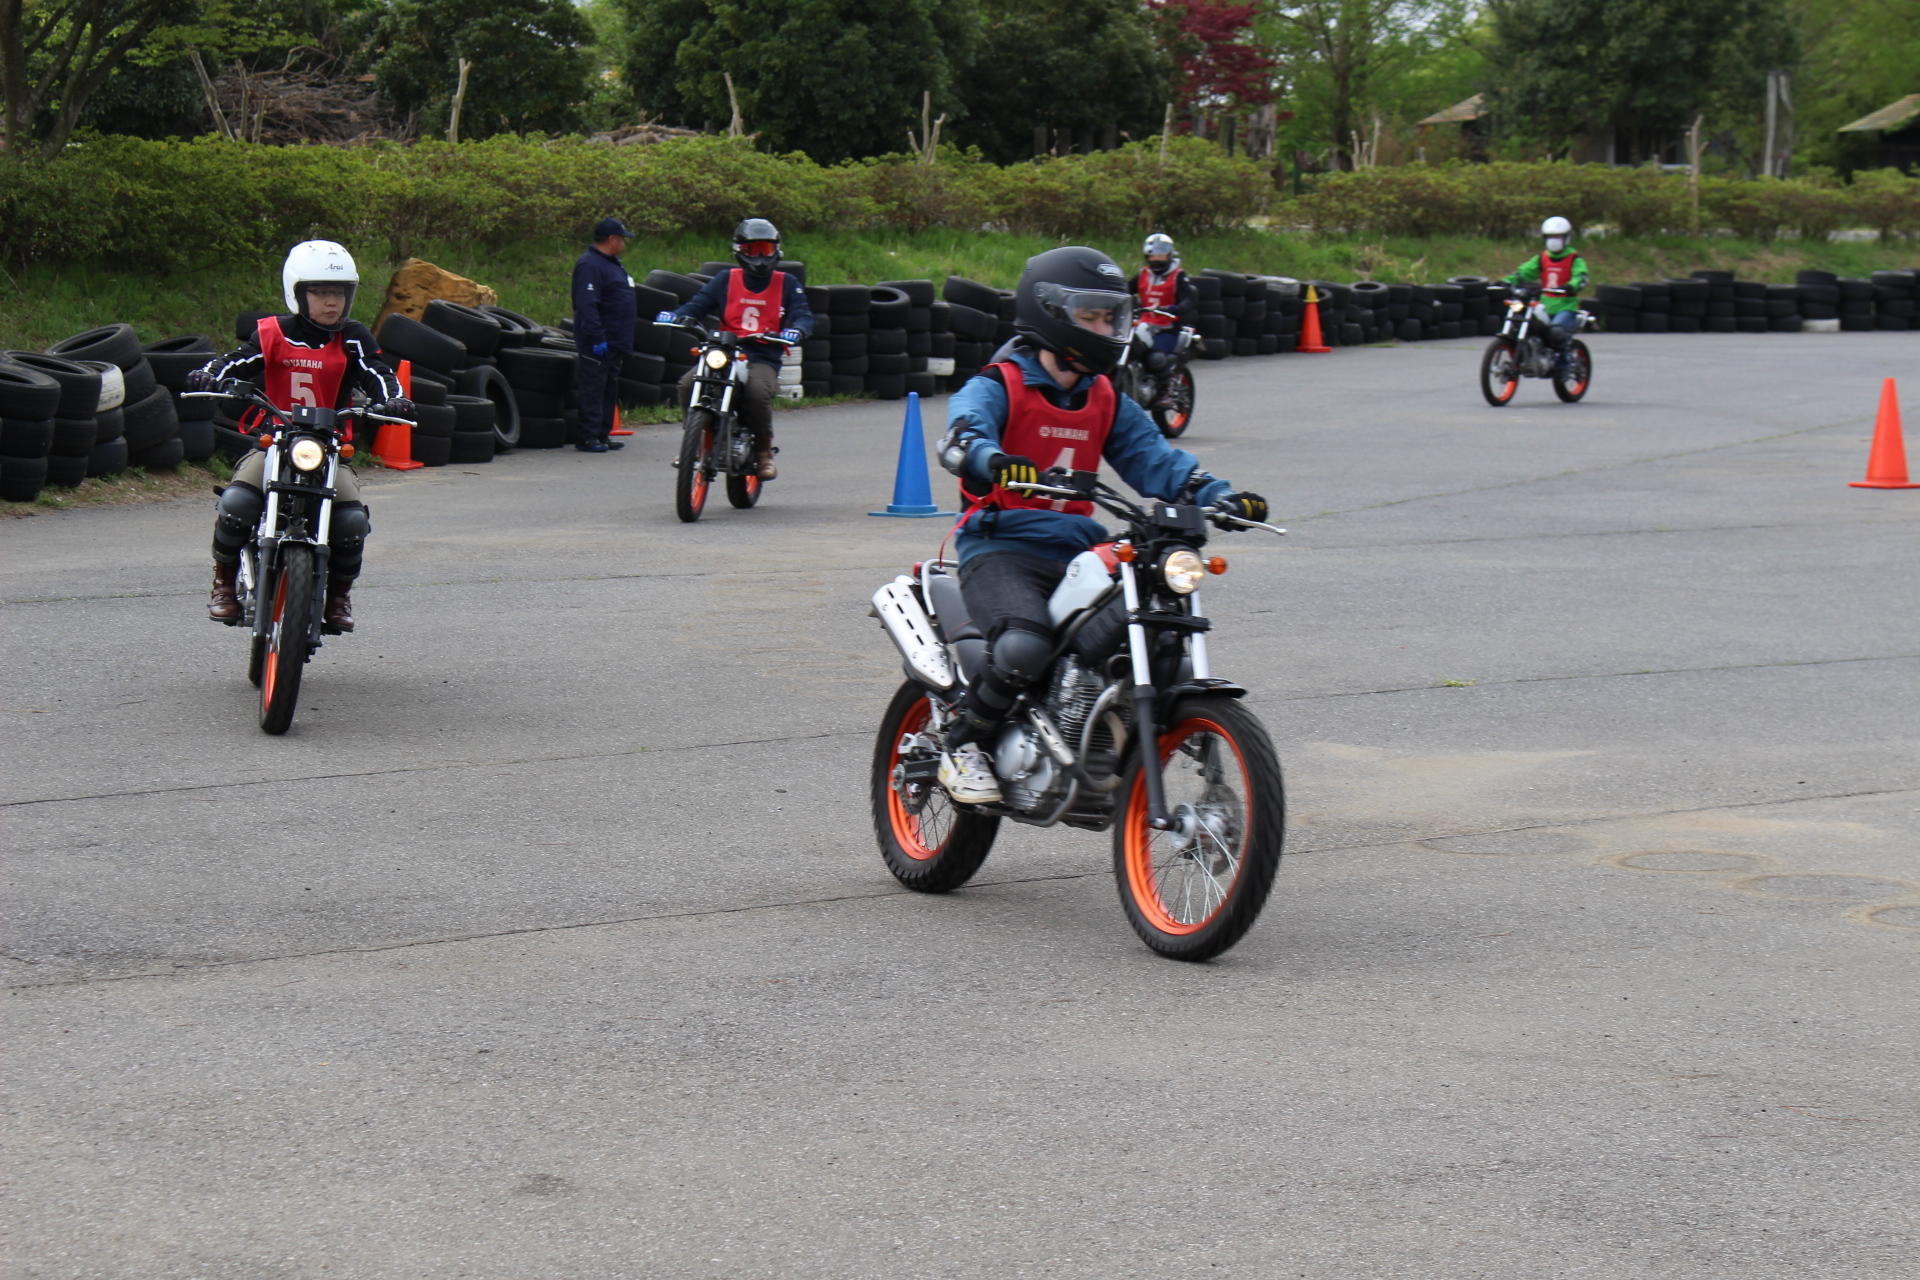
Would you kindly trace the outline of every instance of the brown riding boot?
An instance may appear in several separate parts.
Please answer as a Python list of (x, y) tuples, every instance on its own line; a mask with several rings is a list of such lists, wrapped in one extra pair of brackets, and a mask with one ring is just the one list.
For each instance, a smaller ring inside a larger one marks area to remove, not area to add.
[(772, 446), (770, 439), (755, 441), (755, 462), (759, 478), (763, 481), (769, 481), (777, 477), (778, 469), (773, 459), (776, 451)]
[(236, 594), (237, 563), (231, 564), (214, 561), (212, 583), (208, 605), (208, 615), (211, 620), (230, 625), (240, 621), (242, 610)]
[(351, 632), (354, 628), (350, 595), (353, 579), (329, 578), (323, 613), (323, 627), (342, 633)]

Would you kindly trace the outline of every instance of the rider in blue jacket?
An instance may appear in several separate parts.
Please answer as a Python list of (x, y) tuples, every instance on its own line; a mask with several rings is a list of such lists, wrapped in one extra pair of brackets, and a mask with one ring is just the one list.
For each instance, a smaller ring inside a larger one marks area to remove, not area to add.
[(1265, 520), (1267, 502), (1199, 469), (1195, 456), (1169, 444), (1139, 404), (1117, 392), (1107, 377), (1130, 339), (1132, 303), (1127, 281), (1111, 258), (1091, 248), (1072, 246), (1048, 251), (1028, 260), (1016, 293), (1016, 339), (949, 400), (949, 427), (939, 446), (941, 464), (958, 476), (969, 511), (956, 540), (961, 586), (970, 616), (990, 642), (987, 670), (964, 696), (940, 762), (940, 780), (958, 803), (997, 803), (1002, 796), (985, 752), (976, 744), (1004, 719), (1019, 693), (1041, 675), (1052, 650), (1053, 630), (1046, 603), (1072, 557), (1106, 539), (1091, 503), (1034, 496), (1030, 489), (1044, 470), (1096, 471), (1106, 460), (1127, 484), (1147, 496), (1173, 500), (1184, 492), (1203, 505), (1222, 504), (1250, 520)]

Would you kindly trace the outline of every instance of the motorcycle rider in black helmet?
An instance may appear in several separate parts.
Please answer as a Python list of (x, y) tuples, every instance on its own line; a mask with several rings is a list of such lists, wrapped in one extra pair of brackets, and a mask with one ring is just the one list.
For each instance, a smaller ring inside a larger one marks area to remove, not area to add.
[(1193, 455), (1169, 444), (1139, 404), (1117, 393), (1108, 376), (1130, 339), (1133, 304), (1126, 277), (1108, 256), (1091, 248), (1070, 245), (1030, 258), (1016, 288), (1016, 338), (949, 399), (949, 428), (939, 445), (940, 463), (960, 478), (962, 498), (970, 505), (956, 541), (961, 587), (971, 618), (989, 640), (988, 670), (964, 695), (940, 763), (939, 778), (957, 803), (993, 803), (1002, 797), (988, 757), (977, 743), (1004, 719), (1018, 693), (1042, 674), (1053, 644), (1047, 601), (1071, 559), (1107, 537), (1091, 503), (1035, 497), (1030, 488), (1048, 468), (1093, 472), (1106, 459), (1128, 485), (1147, 496), (1173, 500), (1184, 491), (1201, 504), (1222, 503), (1246, 519), (1265, 520), (1266, 500), (1201, 471)]
[[(780, 236), (774, 224), (764, 218), (748, 218), (737, 224), (732, 237), (733, 257), (739, 265), (716, 274), (690, 299), (675, 311), (658, 313), (656, 323), (674, 323), (717, 314), (723, 329), (741, 335), (773, 333), (796, 344), (812, 333), (813, 318), (799, 277), (774, 269), (781, 256)], [(771, 405), (784, 352), (774, 344), (748, 344), (749, 376), (738, 414), (752, 434), (760, 480), (776, 478)], [(680, 405), (688, 404), (696, 371), (689, 371), (678, 383)]]

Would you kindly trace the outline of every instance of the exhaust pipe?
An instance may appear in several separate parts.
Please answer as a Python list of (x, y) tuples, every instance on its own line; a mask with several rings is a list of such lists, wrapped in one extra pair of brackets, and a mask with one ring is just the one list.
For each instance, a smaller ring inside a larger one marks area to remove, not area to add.
[(916, 676), (937, 690), (948, 691), (956, 684), (956, 674), (951, 656), (913, 589), (913, 580), (903, 575), (882, 586), (873, 596), (870, 613), (881, 621), (888, 634)]

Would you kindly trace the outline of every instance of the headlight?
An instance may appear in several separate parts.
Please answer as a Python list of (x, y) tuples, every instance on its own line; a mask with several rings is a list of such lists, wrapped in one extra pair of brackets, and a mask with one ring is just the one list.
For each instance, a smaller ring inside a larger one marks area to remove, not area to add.
[(705, 363), (710, 369), (717, 370), (724, 368), (729, 362), (730, 356), (724, 349), (709, 349), (704, 356)]
[(1181, 595), (1189, 594), (1196, 590), (1206, 573), (1204, 562), (1194, 550), (1181, 548), (1168, 553), (1161, 566), (1162, 576), (1169, 590)]
[(311, 472), (322, 466), (326, 457), (324, 447), (317, 441), (307, 436), (295, 440), (291, 447), (290, 456), (294, 467), (301, 472)]

